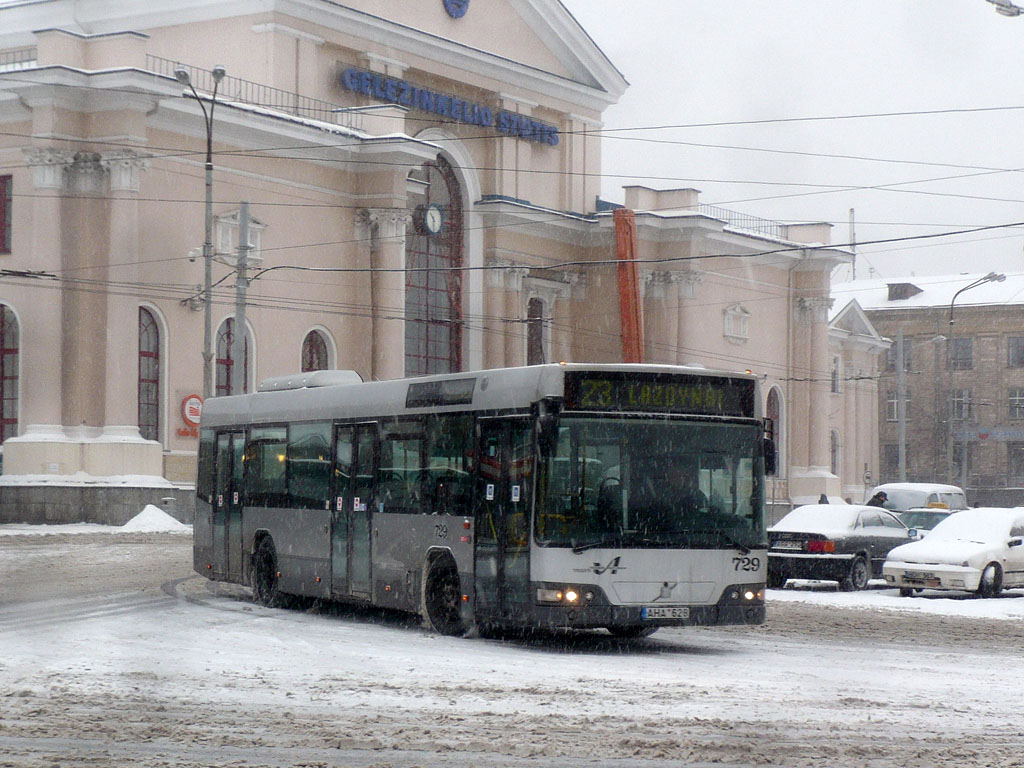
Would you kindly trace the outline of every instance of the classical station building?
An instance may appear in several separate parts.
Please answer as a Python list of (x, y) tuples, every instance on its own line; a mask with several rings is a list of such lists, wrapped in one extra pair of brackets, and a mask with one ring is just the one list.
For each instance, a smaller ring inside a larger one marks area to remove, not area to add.
[[(763, 377), (767, 410), (776, 418), (783, 463), (770, 493), (778, 505), (849, 494), (873, 456), (856, 441), (847, 448), (855, 476), (841, 479), (831, 439), (833, 332), (829, 325), (830, 270), (851, 255), (829, 245), (828, 225), (775, 223), (703, 204), (696, 190), (627, 187), (618, 206), (600, 201), (602, 113), (627, 89), (627, 81), (558, 0), (422, 0), (411, 4), (376, 0), (180, 0), (175, 2), (0, 0), (0, 279), (4, 474), (0, 505), (7, 520), (57, 514), (38, 488), (57, 489), (81, 508), (81, 487), (132, 489), (185, 502), (195, 466), (197, 412), (203, 397), (226, 394), (234, 370), (248, 392), (264, 378), (303, 370), (353, 369), (367, 380), (552, 361), (622, 361), (614, 207), (636, 212), (644, 360), (758, 372)], [(238, 242), (246, 230), (244, 328), (235, 328)], [(211, 216), (205, 215), (207, 142), (212, 159)], [(205, 227), (209, 220), (213, 253), (207, 298)], [(203, 360), (207, 310), (212, 356)]]

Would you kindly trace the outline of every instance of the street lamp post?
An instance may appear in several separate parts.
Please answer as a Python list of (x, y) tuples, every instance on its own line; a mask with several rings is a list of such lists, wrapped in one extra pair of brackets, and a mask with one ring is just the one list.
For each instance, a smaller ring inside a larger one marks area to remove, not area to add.
[(994, 10), (1000, 14), (1009, 17), (1014, 17), (1019, 16), (1024, 13), (1024, 9), (1009, 0), (986, 0), (995, 6)]
[[(955, 292), (950, 302), (948, 320), (949, 330), (947, 342), (947, 363), (949, 383), (949, 390), (947, 396), (948, 425), (946, 438), (947, 466), (947, 483), (952, 484), (953, 480), (953, 433), (954, 411), (953, 402), (954, 380), (953, 354), (955, 350), (953, 329), (954, 319), (954, 304), (959, 295), (966, 291), (990, 282), (1003, 282), (1006, 278), (1005, 274), (991, 272), (973, 281)], [(966, 438), (963, 446), (961, 474), (966, 479), (967, 445)]]
[(204, 318), (203, 365), (203, 396), (204, 400), (211, 396), (213, 351), (212, 346), (212, 263), (214, 252), (212, 239), (213, 235), (213, 167), (212, 150), (213, 116), (216, 101), (217, 89), (226, 72), (222, 65), (216, 65), (211, 72), (214, 83), (208, 111), (192, 83), (188, 70), (181, 66), (175, 67), (174, 74), (179, 83), (187, 86), (202, 109), (206, 131), (205, 188), (205, 232), (203, 248), (204, 268)]

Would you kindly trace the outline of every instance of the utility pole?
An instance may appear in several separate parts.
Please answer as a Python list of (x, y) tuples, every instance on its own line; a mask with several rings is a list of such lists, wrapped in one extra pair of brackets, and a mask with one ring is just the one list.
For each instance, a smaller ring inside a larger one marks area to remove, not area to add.
[(230, 389), (232, 396), (244, 393), (246, 318), (246, 305), (248, 281), (247, 275), (248, 253), (251, 248), (249, 241), (249, 203), (244, 201), (240, 203), (238, 254), (236, 268), (236, 301), (231, 350), (232, 361)]
[(905, 378), (904, 343), (903, 330), (899, 329), (897, 340), (896, 358), (897, 378), (897, 408), (898, 430), (898, 454), (899, 482), (906, 482), (906, 401)]
[(855, 222), (855, 208), (849, 208), (849, 237), (850, 249), (853, 256), (851, 264), (851, 271), (852, 269), (851, 279), (855, 281), (856, 279), (856, 245)]

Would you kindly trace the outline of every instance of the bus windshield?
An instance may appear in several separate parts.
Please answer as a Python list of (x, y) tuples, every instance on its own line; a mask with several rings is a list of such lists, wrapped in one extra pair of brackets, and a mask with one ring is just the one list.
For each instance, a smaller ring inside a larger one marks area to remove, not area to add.
[(668, 419), (562, 416), (554, 448), (542, 463), (534, 534), (541, 545), (571, 547), (578, 551), (601, 546), (714, 549), (763, 547), (763, 491), (761, 483), (760, 425), (715, 423)]

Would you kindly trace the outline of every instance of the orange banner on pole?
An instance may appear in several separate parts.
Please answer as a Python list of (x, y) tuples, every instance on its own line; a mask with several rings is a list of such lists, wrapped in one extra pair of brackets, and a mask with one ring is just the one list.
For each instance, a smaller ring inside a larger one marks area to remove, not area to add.
[(643, 317), (641, 309), (640, 294), (639, 268), (637, 260), (637, 235), (634, 211), (627, 209), (617, 209), (612, 213), (616, 231), (616, 254), (618, 261), (618, 277), (623, 363), (643, 363)]

